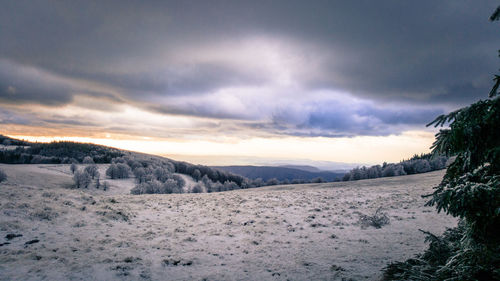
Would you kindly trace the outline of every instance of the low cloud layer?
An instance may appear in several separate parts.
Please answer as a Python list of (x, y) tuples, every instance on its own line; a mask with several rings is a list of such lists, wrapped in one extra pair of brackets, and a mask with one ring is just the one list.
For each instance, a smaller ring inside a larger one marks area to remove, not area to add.
[[(375, 1), (253, 1), (249, 2), (217, 1), (191, 3), (184, 1), (141, 2), (109, 1), (92, 4), (86, 2), (16, 1), (6, 2), (0, 12), (0, 117), (3, 124), (87, 127), (99, 131), (138, 132), (144, 121), (150, 122), (146, 129), (153, 134), (163, 136), (195, 136), (207, 134), (249, 134), (340, 137), (389, 135), (423, 127), (436, 115), (486, 96), (492, 75), (497, 67), (495, 52), (500, 44), (497, 25), (488, 22), (488, 16), (496, 6), (496, 0), (478, 4), (473, 1), (450, 1), (409, 2)], [(125, 108), (134, 108), (136, 114), (119, 127), (101, 122), (114, 122), (127, 115)], [(173, 126), (168, 120), (181, 120), (185, 127)], [(82, 110), (76, 114), (69, 109)]]

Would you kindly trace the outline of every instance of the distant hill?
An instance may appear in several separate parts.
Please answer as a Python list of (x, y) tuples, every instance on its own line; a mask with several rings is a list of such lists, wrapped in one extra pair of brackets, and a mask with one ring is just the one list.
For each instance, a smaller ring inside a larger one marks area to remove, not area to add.
[[(200, 185), (196, 192), (206, 191), (210, 192), (223, 191), (244, 188), (257, 187), (253, 183), (241, 176), (225, 171), (213, 169), (207, 166), (191, 164), (187, 162), (177, 161), (159, 156), (145, 154), (89, 143), (82, 143), (66, 141), (56, 141), (48, 143), (40, 143), (14, 139), (0, 134), (0, 163), (9, 164), (69, 164), (74, 163), (91, 164), (95, 163), (102, 164), (122, 164), (127, 167), (124, 173), (124, 179), (132, 174), (141, 180), (138, 183), (139, 189), (135, 189), (135, 194), (148, 193), (163, 193), (154, 191), (159, 190), (167, 180), (174, 179), (174, 173), (186, 175), (194, 179)], [(186, 183), (185, 179), (175, 178), (179, 188), (183, 188)], [(114, 176), (109, 176), (114, 180)], [(151, 186), (156, 185), (156, 189)], [(263, 185), (259, 183), (257, 186)]]
[(15, 145), (16, 146), (25, 146), (30, 144), (29, 142), (22, 140), (14, 139), (0, 134), (0, 145), (9, 146)]
[(315, 173), (323, 171), (316, 167), (307, 165), (279, 165), (278, 167), (288, 168), (301, 170)]
[[(0, 135), (0, 163), (11, 164), (63, 164), (80, 163), (87, 164), (98, 163), (115, 165), (108, 176), (114, 180), (115, 176), (111, 176), (120, 164), (126, 178), (132, 174), (137, 178), (137, 186), (132, 190), (133, 194), (152, 193), (164, 193), (181, 192), (180, 189), (185, 192), (213, 192), (280, 184), (284, 182), (297, 183), (331, 181), (339, 180), (344, 173), (340, 173), (314, 170), (314, 167), (299, 167), (310, 171), (293, 168), (264, 166), (226, 166), (212, 167), (201, 165), (195, 165), (185, 162), (157, 156), (138, 153), (90, 143), (83, 143), (64, 141), (58, 141), (47, 143), (32, 142), (14, 139)], [(174, 174), (186, 175), (195, 182), (191, 188), (185, 188), (186, 184), (185, 178)], [(173, 188), (174, 181), (177, 186)]]
[(340, 179), (345, 173), (340, 173), (325, 171), (320, 171), (314, 172), (296, 168), (283, 167), (261, 166), (214, 166), (212, 167), (218, 169), (243, 176), (252, 179), (262, 178), (265, 181), (274, 178), (278, 179), (280, 181), (288, 180), (291, 181), (295, 179), (306, 180), (310, 181), (311, 180), (320, 177), (327, 181), (334, 181)]
[(13, 164), (50, 164), (81, 163), (86, 156), (91, 157), (94, 163), (110, 163), (113, 158), (124, 156), (124, 151), (115, 148), (89, 143), (81, 143), (64, 141), (47, 143), (27, 142), (29, 141), (19, 140), (0, 135), (0, 141), (3, 147), (0, 151), (0, 163)]

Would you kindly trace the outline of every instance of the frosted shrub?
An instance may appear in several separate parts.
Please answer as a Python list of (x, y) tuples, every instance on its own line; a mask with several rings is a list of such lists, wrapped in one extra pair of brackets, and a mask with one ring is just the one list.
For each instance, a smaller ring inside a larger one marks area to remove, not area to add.
[(361, 214), (359, 220), (360, 223), (363, 228), (370, 227), (381, 228), (381, 227), (390, 223), (390, 220), (386, 213), (381, 212), (381, 211), (380, 207), (372, 216)]

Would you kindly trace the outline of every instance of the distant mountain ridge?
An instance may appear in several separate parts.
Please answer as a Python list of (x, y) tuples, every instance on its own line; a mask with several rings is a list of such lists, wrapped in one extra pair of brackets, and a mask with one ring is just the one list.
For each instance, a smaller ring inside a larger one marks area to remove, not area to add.
[(288, 168), (301, 170), (315, 173), (323, 171), (318, 168), (313, 166), (305, 165), (280, 165), (276, 167)]
[(339, 179), (346, 173), (341, 173), (326, 171), (320, 171), (314, 172), (313, 170), (309, 171), (302, 169), (281, 166), (275, 167), (277, 166), (211, 166), (214, 168), (218, 169), (243, 176), (252, 179), (262, 178), (265, 181), (274, 178), (278, 179), (280, 181), (288, 180), (289, 181), (296, 179), (309, 181), (316, 178), (321, 178), (326, 181), (334, 181)]

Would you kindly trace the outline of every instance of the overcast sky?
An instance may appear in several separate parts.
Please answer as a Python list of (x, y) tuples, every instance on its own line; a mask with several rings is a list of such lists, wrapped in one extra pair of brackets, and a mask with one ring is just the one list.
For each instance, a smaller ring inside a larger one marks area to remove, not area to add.
[[(0, 18), (0, 133), (16, 136), (93, 140), (132, 149), (164, 154), (199, 154), (302, 158), (361, 163), (400, 159), (410, 153), (426, 152), (435, 132), (424, 127), (434, 117), (487, 96), (493, 74), (498, 68), (497, 50), (500, 46), (499, 26), (487, 20), (497, 5), (497, 1), (287, 1), (1, 1)], [(324, 142), (323, 152), (311, 147)], [(342, 151), (352, 157), (340, 157)], [(382, 151), (389, 143), (394, 147)]]

